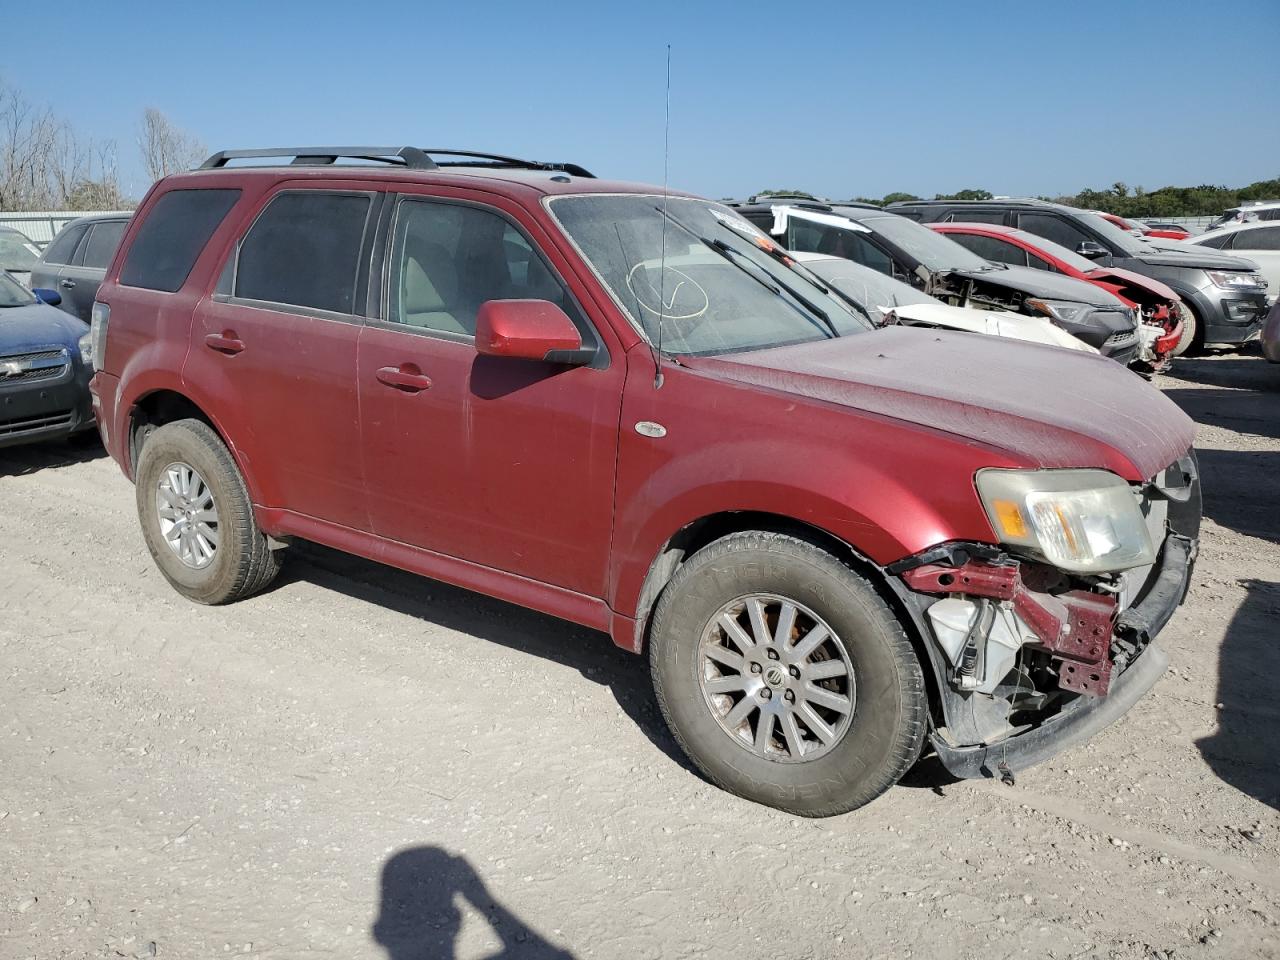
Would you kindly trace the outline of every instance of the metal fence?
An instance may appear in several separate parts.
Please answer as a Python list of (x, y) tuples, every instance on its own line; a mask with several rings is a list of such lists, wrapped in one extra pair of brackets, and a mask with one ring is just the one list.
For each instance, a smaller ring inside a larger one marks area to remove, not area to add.
[(38, 212), (14, 212), (0, 213), (0, 226), (10, 227), (19, 231), (33, 241), (41, 245), (47, 244), (67, 222), (81, 217), (117, 213), (128, 215), (131, 211), (42, 211)]

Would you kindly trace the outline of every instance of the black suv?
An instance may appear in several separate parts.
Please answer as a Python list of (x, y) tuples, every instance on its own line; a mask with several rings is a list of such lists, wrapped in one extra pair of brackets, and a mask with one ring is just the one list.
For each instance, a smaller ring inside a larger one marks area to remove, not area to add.
[(868, 204), (820, 202), (772, 197), (765, 200), (731, 204), (740, 214), (791, 250), (827, 254), (849, 259), (910, 284), (951, 305), (1016, 312), (1044, 318), (1118, 362), (1128, 364), (1136, 358), (1139, 345), (1136, 313), (1117, 297), (1093, 284), (1035, 269), (987, 261), (955, 241), (885, 209)]
[(49, 245), (31, 269), (30, 288), (55, 290), (61, 297), (60, 307), (87, 323), (98, 288), (122, 238), (129, 219), (129, 214), (107, 214), (84, 217), (68, 222)]
[(921, 222), (974, 222), (1006, 224), (1045, 238), (1096, 261), (1103, 266), (1127, 269), (1162, 282), (1177, 292), (1190, 312), (1185, 340), (1193, 350), (1208, 345), (1235, 345), (1255, 337), (1266, 313), (1266, 283), (1251, 261), (1173, 242), (1138, 238), (1118, 228), (1096, 213), (1045, 201), (1022, 199), (981, 201), (907, 201), (890, 204), (888, 209)]

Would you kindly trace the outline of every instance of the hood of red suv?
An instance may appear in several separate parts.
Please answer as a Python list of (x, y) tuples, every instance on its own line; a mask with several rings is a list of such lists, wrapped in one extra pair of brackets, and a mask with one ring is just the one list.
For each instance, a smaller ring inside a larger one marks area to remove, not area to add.
[[(1164, 395), (1118, 363), (1098, 356), (966, 333), (891, 327), (865, 334), (719, 357), (692, 358), (688, 364), (709, 374), (939, 430), (990, 446), (1034, 468), (1104, 468), (1133, 481), (1148, 479), (1186, 452), (1194, 441), (1194, 423)], [(904, 443), (921, 442), (904, 436)]]

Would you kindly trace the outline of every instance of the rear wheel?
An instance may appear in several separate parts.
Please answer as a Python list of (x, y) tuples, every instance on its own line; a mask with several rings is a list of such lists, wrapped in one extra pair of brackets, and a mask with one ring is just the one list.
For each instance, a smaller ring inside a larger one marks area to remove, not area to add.
[(206, 423), (188, 418), (152, 429), (142, 441), (135, 478), (137, 508), (146, 544), (159, 569), (179, 593), (201, 604), (222, 604), (242, 599), (264, 588), (278, 573), (280, 559), (256, 524), (245, 484), (226, 446)]
[(927, 702), (920, 665), (899, 623), (869, 583), (827, 552), (795, 536), (747, 531), (719, 539), (690, 558), (667, 586), (655, 610), (650, 643), (651, 666), (658, 703), (680, 746), (712, 783), (748, 799), (807, 817), (843, 813), (869, 802), (893, 785), (918, 757), (925, 731)]

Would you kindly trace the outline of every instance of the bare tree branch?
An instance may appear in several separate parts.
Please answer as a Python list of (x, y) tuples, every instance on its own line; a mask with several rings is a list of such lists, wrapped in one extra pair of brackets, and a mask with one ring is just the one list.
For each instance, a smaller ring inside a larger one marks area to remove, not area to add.
[(147, 108), (144, 113), (139, 135), (139, 144), (147, 172), (153, 181), (173, 173), (189, 169), (200, 163), (208, 153), (206, 147), (197, 139), (174, 126), (162, 112), (154, 108)]

